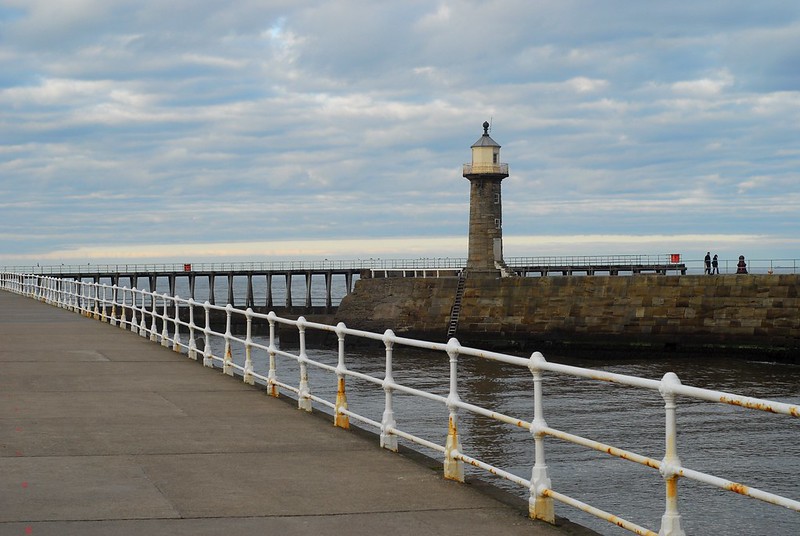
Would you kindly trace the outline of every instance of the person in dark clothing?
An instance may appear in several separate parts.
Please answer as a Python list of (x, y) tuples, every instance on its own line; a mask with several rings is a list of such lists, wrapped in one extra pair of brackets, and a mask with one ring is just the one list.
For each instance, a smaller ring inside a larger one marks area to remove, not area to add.
[(719, 274), (719, 272), (718, 255), (715, 254), (712, 259), (712, 274)]
[(739, 259), (737, 266), (737, 274), (747, 274), (747, 267), (744, 256), (740, 254)]
[(710, 252), (707, 252), (707, 253), (704, 259), (705, 267), (705, 274), (711, 274), (711, 259)]

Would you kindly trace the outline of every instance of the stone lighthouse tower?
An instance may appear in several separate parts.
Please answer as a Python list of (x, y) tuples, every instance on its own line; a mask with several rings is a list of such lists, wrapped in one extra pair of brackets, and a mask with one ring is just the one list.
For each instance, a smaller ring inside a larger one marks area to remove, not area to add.
[(489, 123), (483, 122), (484, 134), (471, 146), (472, 154), (472, 163), (463, 165), (463, 176), (470, 181), (470, 208), (467, 271), (468, 275), (503, 276), (512, 274), (503, 261), (502, 232), (502, 210), (501, 181), (508, 176), (508, 164), (500, 163), (500, 146), (488, 135)]

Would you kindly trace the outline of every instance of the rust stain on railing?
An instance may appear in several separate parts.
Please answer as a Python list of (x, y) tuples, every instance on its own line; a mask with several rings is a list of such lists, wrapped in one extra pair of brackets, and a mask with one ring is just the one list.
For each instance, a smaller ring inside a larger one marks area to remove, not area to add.
[[(724, 395), (719, 397), (719, 402), (737, 406), (778, 414), (784, 412), (776, 410), (773, 406), (768, 403), (757, 402), (753, 402), (730, 397)], [(796, 406), (788, 406), (788, 413), (794, 417), (800, 417), (800, 409)]]

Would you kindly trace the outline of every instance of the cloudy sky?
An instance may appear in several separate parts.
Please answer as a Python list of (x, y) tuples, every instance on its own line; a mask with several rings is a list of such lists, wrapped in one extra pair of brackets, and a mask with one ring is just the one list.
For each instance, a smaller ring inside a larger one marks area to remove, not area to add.
[(299, 0), (0, 0), (0, 264), (291, 259), (466, 256), (469, 185), (460, 172), (487, 119), (511, 174), (503, 183), (505, 256), (683, 253), (684, 258), (701, 258), (708, 249), (731, 258), (800, 258), (800, 3), (783, 0), (634, 1), (506, 0), (433, 0), (312, 2)]

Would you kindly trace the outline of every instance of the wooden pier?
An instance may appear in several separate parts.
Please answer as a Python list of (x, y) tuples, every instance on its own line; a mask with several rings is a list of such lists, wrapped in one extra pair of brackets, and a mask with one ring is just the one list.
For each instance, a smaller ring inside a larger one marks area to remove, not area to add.
[[(137, 270), (60, 272), (54, 276), (78, 280), (91, 280), (97, 284), (106, 283), (119, 286), (129, 283), (129, 288), (143, 288), (139, 285), (146, 280), (148, 291), (158, 291), (159, 279), (166, 279), (168, 287), (167, 292), (171, 295), (175, 296), (178, 278), (186, 278), (191, 299), (197, 299), (196, 290), (198, 278), (207, 280), (209, 302), (215, 305), (215, 292), (218, 279), (222, 278), (227, 284), (227, 303), (235, 306), (240, 305), (247, 307), (263, 306), (269, 308), (279, 305), (274, 301), (273, 284), (274, 278), (281, 278), (285, 284), (285, 305), (288, 309), (293, 306), (292, 281), (297, 275), (305, 280), (305, 294), (304, 307), (310, 309), (312, 305), (312, 280), (323, 278), (325, 284), (326, 308), (333, 307), (333, 288), (334, 276), (343, 280), (346, 295), (352, 291), (354, 276), (361, 271), (355, 268), (321, 269), (235, 270), (194, 270), (188, 263), (185, 270)], [(234, 282), (237, 277), (246, 279), (245, 304), (237, 304), (234, 291)], [(266, 283), (266, 295), (264, 303), (256, 303), (254, 292), (254, 280), (261, 277)]]

